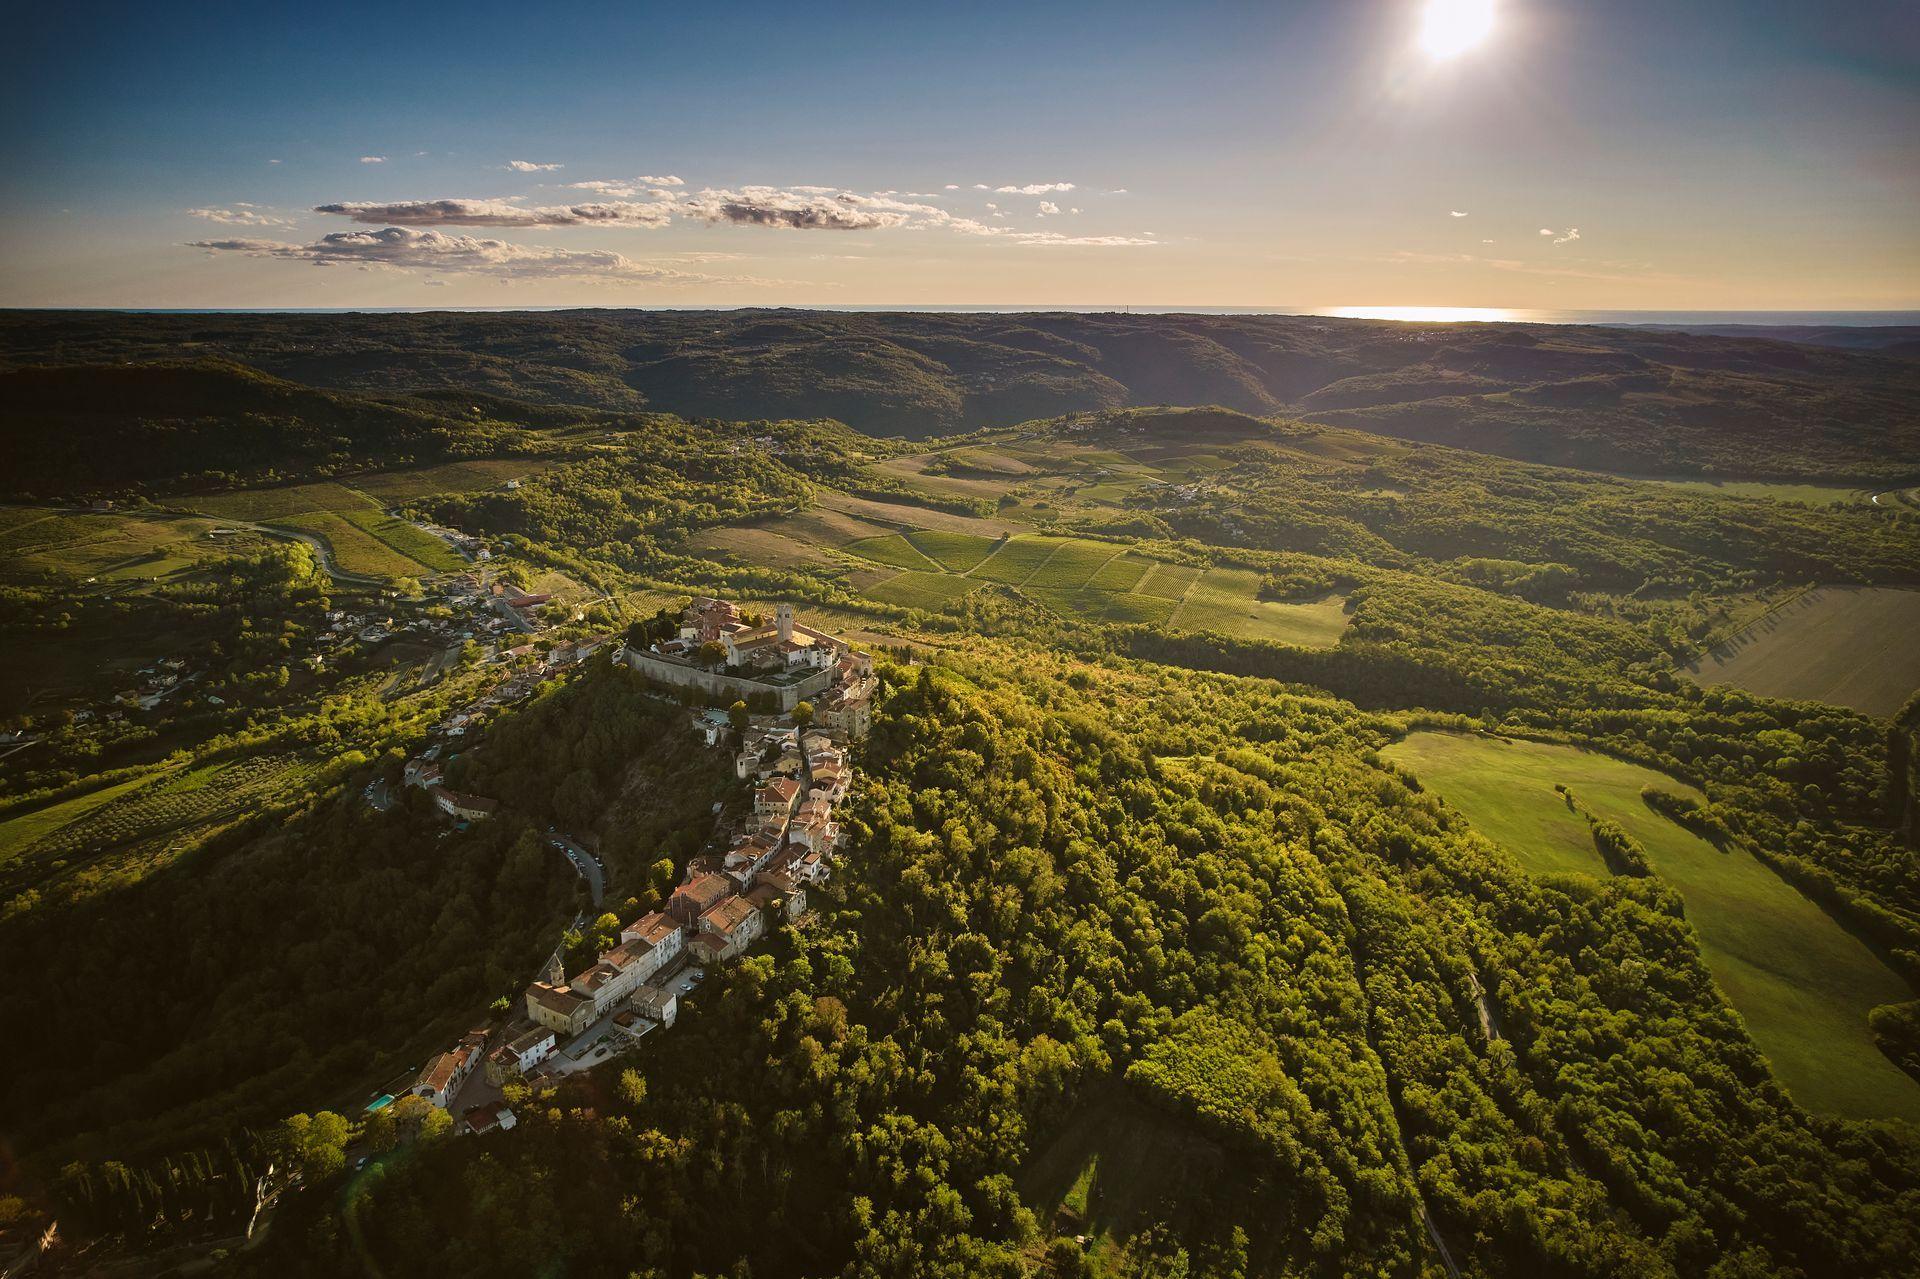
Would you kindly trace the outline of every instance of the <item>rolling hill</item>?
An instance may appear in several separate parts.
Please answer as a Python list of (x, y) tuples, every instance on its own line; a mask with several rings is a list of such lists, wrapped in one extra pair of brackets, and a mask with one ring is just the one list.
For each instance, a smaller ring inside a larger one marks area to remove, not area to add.
[(109, 313), (17, 313), (0, 318), (0, 367), (50, 363), (87, 364), (195, 357), (234, 360), (299, 383), (380, 396), (441, 392), (505, 394), (540, 403), (739, 419), (833, 417), (867, 433), (921, 437), (1066, 413), (1144, 404), (1216, 404), (1254, 414), (1294, 416), (1528, 460), (1649, 475), (1713, 474), (1870, 482), (1907, 479), (1920, 449), (1920, 363), (1895, 355), (1762, 339), (1578, 326), (1404, 323), (1289, 316), (843, 313), (778, 310), (707, 312), (582, 310), (532, 313), (129, 316)]

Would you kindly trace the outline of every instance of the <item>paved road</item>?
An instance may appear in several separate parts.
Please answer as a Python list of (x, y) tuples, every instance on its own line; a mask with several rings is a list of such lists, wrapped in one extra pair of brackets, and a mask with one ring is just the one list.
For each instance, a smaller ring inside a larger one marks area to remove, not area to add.
[(576, 870), (589, 884), (592, 903), (597, 907), (603, 902), (605, 882), (604, 868), (597, 857), (578, 843), (550, 828), (547, 834), (548, 842), (566, 855)]
[(377, 779), (367, 785), (364, 792), (367, 803), (377, 811), (385, 812), (391, 808), (393, 800), (388, 783), (385, 779)]

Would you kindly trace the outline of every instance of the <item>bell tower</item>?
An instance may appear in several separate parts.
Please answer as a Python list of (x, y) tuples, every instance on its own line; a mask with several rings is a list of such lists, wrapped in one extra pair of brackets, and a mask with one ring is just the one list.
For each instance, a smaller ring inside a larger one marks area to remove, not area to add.
[(791, 641), (793, 636), (794, 618), (793, 606), (789, 603), (779, 603), (776, 609), (776, 626), (779, 639), (783, 642)]

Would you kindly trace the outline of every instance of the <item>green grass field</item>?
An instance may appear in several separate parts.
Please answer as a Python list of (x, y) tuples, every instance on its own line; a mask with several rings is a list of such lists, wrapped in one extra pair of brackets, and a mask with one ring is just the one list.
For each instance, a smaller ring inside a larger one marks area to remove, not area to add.
[(951, 574), (909, 570), (865, 588), (863, 593), (876, 601), (923, 609), (937, 609), (977, 588), (980, 584), (970, 579)]
[(1348, 623), (1344, 597), (1334, 596), (1310, 603), (1285, 603), (1257, 598), (1260, 576), (1252, 570), (1209, 568), (1187, 594), (1170, 623), (1178, 629), (1215, 631), (1235, 638), (1268, 641), (1305, 647), (1330, 647), (1338, 642)]
[(1920, 685), (1920, 647), (1912, 639), (1920, 627), (1920, 591), (1879, 588), (1826, 587), (1809, 591), (1742, 629), (1694, 666), (1693, 673), (1703, 684), (1735, 686), (1763, 696), (1825, 702), (1884, 717), (1892, 715)]
[(1648, 783), (1681, 793), (1698, 793), (1664, 774), (1603, 755), (1564, 746), (1441, 733), (1416, 733), (1382, 753), (1409, 770), (1533, 873), (1606, 873), (1584, 820), (1569, 810), (1552, 786), (1564, 783), (1586, 807), (1617, 822), (1645, 847), (1657, 873), (1680, 892), (1710, 971), (1789, 1091), (1808, 1109), (1854, 1117), (1902, 1117), (1920, 1122), (1920, 1085), (1878, 1052), (1867, 1027), (1867, 1015), (1874, 1006), (1911, 1000), (1914, 993), (1863, 944), (1763, 864), (1743, 851), (1723, 852), (1648, 808), (1639, 793)]

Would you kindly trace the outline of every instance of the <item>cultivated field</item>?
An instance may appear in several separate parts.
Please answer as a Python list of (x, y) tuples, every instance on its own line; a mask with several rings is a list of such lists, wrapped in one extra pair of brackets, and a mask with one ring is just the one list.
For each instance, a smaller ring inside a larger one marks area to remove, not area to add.
[(873, 600), (935, 610), (988, 581), (1016, 587), (1063, 615), (1126, 624), (1146, 624), (1219, 632), (1231, 637), (1324, 648), (1337, 643), (1348, 622), (1343, 596), (1303, 604), (1258, 599), (1259, 575), (1251, 570), (1195, 567), (1158, 561), (1111, 542), (1027, 533), (999, 541), (946, 530), (918, 530), (852, 540), (843, 550), (902, 572), (854, 585)]
[(1867, 1027), (1867, 1014), (1878, 1005), (1911, 1000), (1912, 992), (1866, 946), (1764, 865), (1743, 851), (1722, 851), (1650, 809), (1639, 794), (1649, 784), (1679, 793), (1698, 793), (1664, 774), (1596, 753), (1564, 746), (1441, 733), (1416, 733), (1382, 754), (1407, 768), (1532, 873), (1607, 873), (1586, 823), (1552, 788), (1562, 783), (1588, 808), (1619, 823), (1645, 847), (1656, 872), (1680, 892), (1710, 971), (1789, 1091), (1809, 1109), (1861, 1118), (1897, 1116), (1920, 1121), (1920, 1085), (1878, 1052)]
[(1870, 500), (1871, 492), (1856, 487), (1784, 482), (1713, 480), (1692, 478), (1643, 477), (1624, 477), (1698, 493), (1727, 496), (1752, 497), (1822, 506), (1866, 502)]
[[(438, 538), (388, 514), (375, 498), (339, 483), (323, 482), (176, 498), (173, 503), (220, 518), (296, 530), (323, 539), (339, 567), (346, 572), (396, 578), (459, 571), (466, 563)], [(451, 481), (461, 476), (476, 478), (465, 469), (486, 464), (465, 462), (458, 473), (446, 467), (361, 478), (363, 483), (385, 478), (408, 496), (427, 491), (424, 476)], [(519, 463), (516, 474), (528, 469)]]
[(88, 578), (123, 581), (160, 578), (194, 566), (202, 558), (219, 550), (205, 536), (214, 525), (205, 519), (141, 512), (84, 513), (43, 508), (7, 508), (9, 519), (0, 531), (0, 579), (24, 582), (82, 582)]
[(1211, 568), (1190, 588), (1170, 622), (1176, 629), (1216, 631), (1236, 638), (1269, 641), (1305, 647), (1332, 647), (1348, 625), (1344, 596), (1333, 596), (1310, 603), (1286, 603), (1256, 598), (1260, 577), (1250, 570)]
[(876, 601), (922, 609), (937, 609), (977, 588), (981, 584), (968, 578), (938, 572), (906, 571), (866, 588), (863, 593)]
[(1892, 715), (1920, 685), (1920, 645), (1913, 640), (1920, 627), (1920, 591), (1880, 588), (1822, 587), (1806, 593), (1748, 625), (1690, 669), (1702, 683), (1735, 686), (1766, 697), (1827, 702), (1883, 717)]

